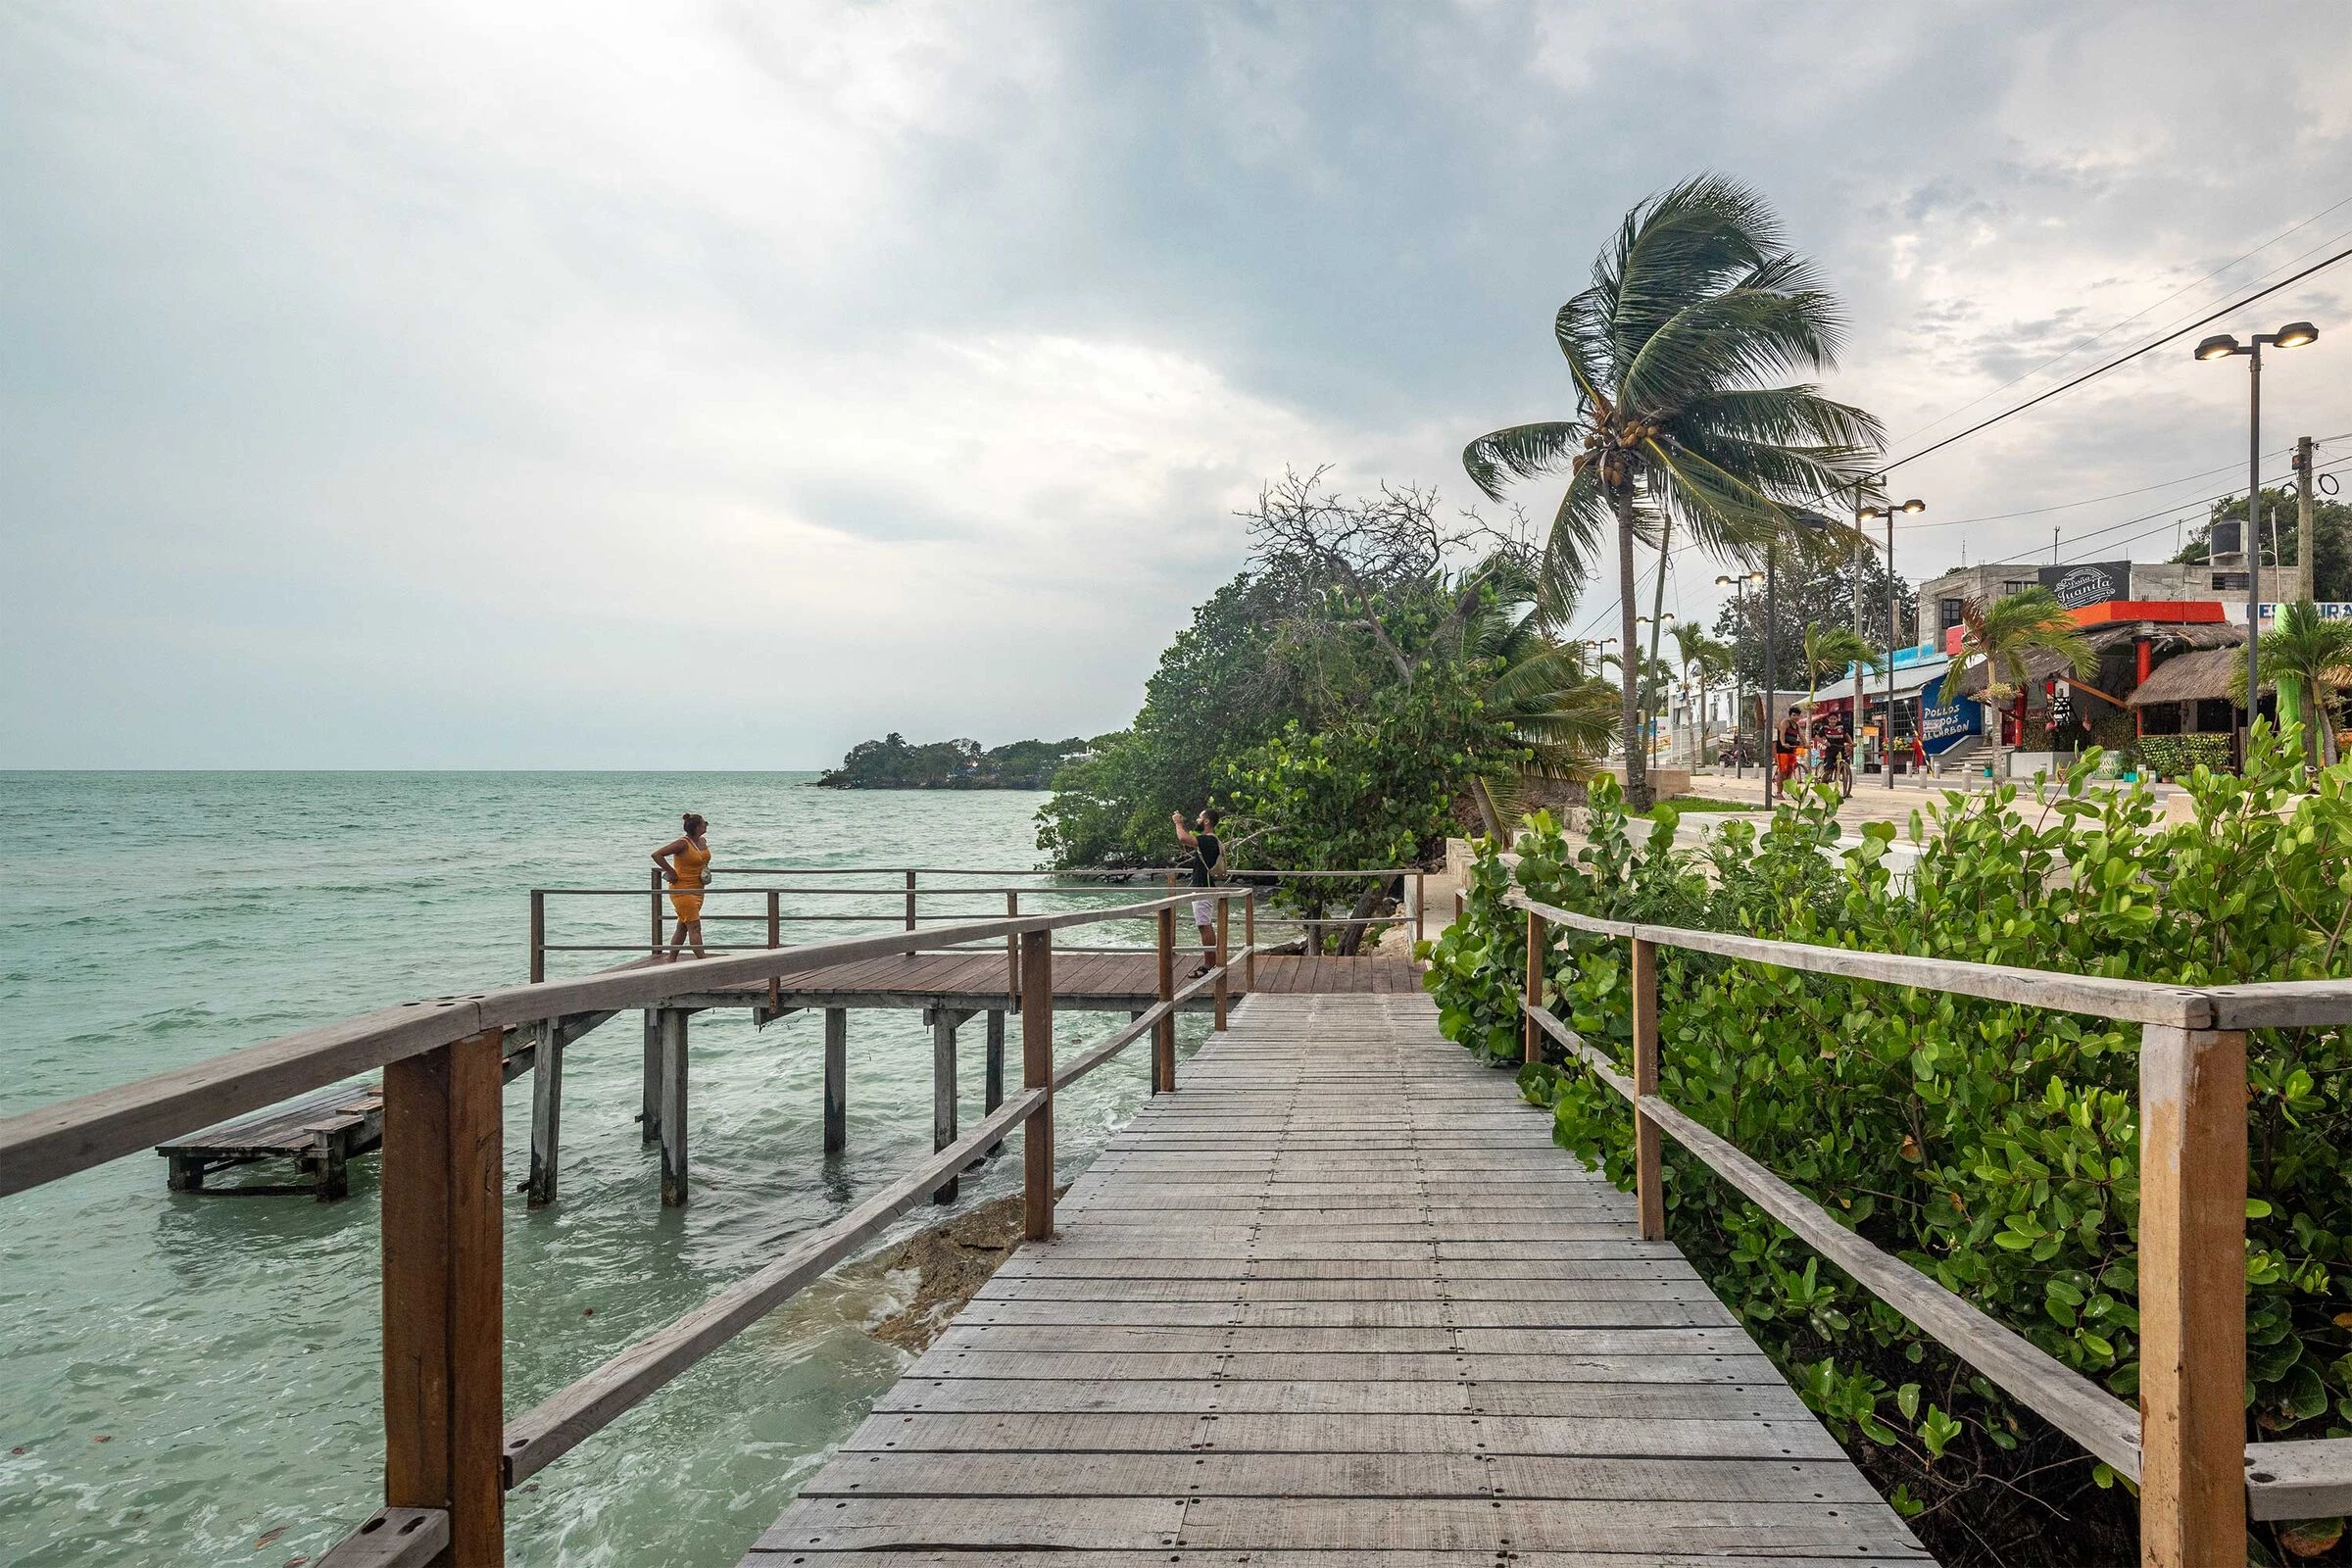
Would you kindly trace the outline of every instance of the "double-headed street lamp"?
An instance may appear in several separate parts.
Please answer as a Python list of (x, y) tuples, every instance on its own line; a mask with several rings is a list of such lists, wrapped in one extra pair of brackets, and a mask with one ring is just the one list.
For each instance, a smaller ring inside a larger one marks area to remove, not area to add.
[(2260, 379), (2262, 348), (2267, 345), (2282, 348), (2302, 347), (2317, 340), (2317, 329), (2310, 321), (2295, 321), (2273, 333), (2253, 335), (2249, 343), (2241, 346), (2232, 334), (2219, 334), (2205, 338), (2196, 347), (2193, 358), (2202, 362), (2242, 355), (2249, 357), (2250, 430), (2247, 503), (2242, 537), (2248, 571), (2246, 669), (2247, 673), (2247, 719), (2250, 732), (2259, 704), (2258, 659), (2260, 589), (2260, 551), (2257, 519), (2260, 503)]
[[(1735, 678), (1734, 746), (1736, 778), (1743, 779), (1743, 681), (1736, 652), (1733, 662)], [(1764, 574), (1760, 571), (1747, 571), (1735, 576), (1719, 575), (1714, 579), (1716, 586), (1730, 586), (1733, 590), (1735, 618), (1744, 623), (1743, 597), (1748, 584), (1762, 581)]]
[[(1897, 514), (1916, 514), (1927, 510), (1924, 501), (1915, 498), (1896, 505), (1863, 507), (1857, 514), (1858, 523), (1884, 516), (1886, 526), (1886, 565), (1888, 575), (1887, 625), (1886, 678), (1886, 709), (1883, 724), (1881, 763), (1887, 789), (1894, 788), (1893, 750), (1894, 712), (1894, 652), (1899, 621), (1900, 579), (1893, 572), (1894, 545), (1894, 518)], [(1862, 706), (1862, 670), (1856, 666), (1856, 725), (1860, 725)], [(1857, 629), (1859, 633), (1861, 585), (1857, 558)], [(1922, 699), (1922, 724), (1924, 729), (1925, 703)]]

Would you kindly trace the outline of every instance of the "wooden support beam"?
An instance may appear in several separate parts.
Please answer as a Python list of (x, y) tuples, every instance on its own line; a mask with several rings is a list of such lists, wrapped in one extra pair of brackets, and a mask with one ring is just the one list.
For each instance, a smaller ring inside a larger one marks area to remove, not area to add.
[(649, 867), (650, 905), (650, 939), (649, 956), (658, 959), (662, 952), (663, 921), (662, 916), (662, 876), (660, 866)]
[(526, 1207), (539, 1208), (553, 1204), (557, 1199), (561, 1117), (563, 1043), (558, 1020), (550, 1019), (540, 1024), (532, 1063), (532, 1118), (528, 1175), (525, 1184)]
[(660, 1139), (662, 1099), (661, 1090), (661, 1051), (660, 1009), (648, 1008), (643, 1012), (643, 1065), (641, 1085), (641, 1109), (638, 1117), (642, 1143), (653, 1143)]
[[(1018, 1011), (1021, 988), (1019, 958), (1019, 941), (1017, 936), (1008, 935), (1005, 940), (1007, 971), (1007, 1009)], [(1007, 890), (1005, 897), (1005, 911), (1008, 918), (1019, 916), (1019, 896), (1017, 891)]]
[[(766, 945), (770, 950), (781, 947), (780, 890), (770, 888), (766, 894)], [(771, 1014), (781, 1008), (781, 976), (770, 976), (768, 986), (768, 1004)]]
[[(1541, 1011), (1544, 1006), (1544, 948), (1546, 939), (1544, 919), (1532, 909), (1528, 911), (1526, 931), (1527, 952), (1525, 997), (1529, 1007)], [(1542, 1060), (1541, 1034), (1531, 1016), (1523, 1021), (1523, 1060), (1529, 1064)]]
[[(933, 1038), (934, 1152), (946, 1149), (956, 1141), (958, 1099), (957, 1072), (957, 1025), (960, 1015), (950, 1008), (934, 1007), (928, 1013)], [(959, 1180), (952, 1176), (932, 1193), (933, 1203), (953, 1203), (959, 1195)]]
[(1024, 1234), (1029, 1241), (1049, 1241), (1054, 1236), (1055, 1189), (1053, 1102), (1054, 1056), (1054, 1008), (1051, 930), (1023, 933), (1021, 937), (1022, 1017), (1025, 1090), (1042, 1091), (1042, 1097), (1024, 1124)]
[(503, 1564), (503, 1304), (501, 1029), (386, 1064), (381, 1200), (386, 1505), (395, 1508), (447, 1510), (451, 1544), (434, 1561), (462, 1568)]
[(1632, 944), (1633, 1040), (1635, 1102), (1635, 1162), (1640, 1236), (1646, 1241), (1665, 1240), (1661, 1171), (1661, 1136), (1657, 1122), (1644, 1112), (1641, 1097), (1659, 1094), (1659, 1038), (1657, 950), (1653, 943), (1637, 939)]
[(1256, 960), (1255, 920), (1256, 890), (1252, 887), (1246, 896), (1244, 910), (1244, 991), (1254, 992), (1256, 988), (1255, 966)]
[(1230, 949), (1229, 898), (1218, 898), (1217, 903), (1216, 940), (1213, 960), (1215, 975), (1213, 995), (1213, 1030), (1225, 1033), (1228, 1029), (1229, 994), (1226, 970)]
[[(993, 1112), (1004, 1102), (1005, 1056), (1005, 1011), (1002, 1008), (987, 1009), (985, 1026), (984, 1111)], [(1001, 1141), (985, 1151), (988, 1156), (995, 1156), (1003, 1150)]]
[(1413, 878), (1413, 935), (1416, 946), (1426, 938), (1426, 872), (1416, 869)]
[(838, 1154), (846, 1149), (846, 1046), (848, 1010), (844, 1007), (825, 1007), (824, 1012), (823, 1039), (823, 1150), (826, 1154)]
[[(1173, 1093), (1175, 1086), (1176, 1020), (1172, 1009), (1163, 1014), (1155, 1028), (1152, 1063), (1152, 1086), (1153, 1094)], [(1156, 983), (1158, 1000), (1164, 1004), (1172, 1001), (1174, 989), (1174, 908), (1162, 907), (1157, 914)]]
[(668, 1007), (659, 1013), (660, 1070), (661, 1196), (662, 1206), (683, 1206), (688, 1202), (689, 1181), (688, 1151), (688, 1010)]
[(542, 983), (545, 979), (546, 899), (544, 890), (533, 889), (530, 894), (528, 975), (532, 984)]
[(905, 873), (905, 930), (913, 931), (917, 924), (917, 903), (916, 896), (917, 872), (908, 868)]
[(2246, 1561), (2244, 1210), (2246, 1195), (2246, 1035), (2239, 1031), (2192, 1030), (2143, 1025), (2140, 1054), (2139, 1309), (2141, 1376), (2140, 1560), (2144, 1568), (2242, 1568)]

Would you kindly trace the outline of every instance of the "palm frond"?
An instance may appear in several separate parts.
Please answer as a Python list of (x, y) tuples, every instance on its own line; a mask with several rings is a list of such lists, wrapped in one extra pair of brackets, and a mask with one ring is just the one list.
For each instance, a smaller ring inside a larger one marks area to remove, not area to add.
[(1541, 421), (1494, 430), (1470, 442), (1463, 451), (1463, 466), (1471, 479), (1490, 500), (1502, 501), (1503, 473), (1522, 479), (1551, 470), (1582, 449), (1586, 429), (1575, 421)]

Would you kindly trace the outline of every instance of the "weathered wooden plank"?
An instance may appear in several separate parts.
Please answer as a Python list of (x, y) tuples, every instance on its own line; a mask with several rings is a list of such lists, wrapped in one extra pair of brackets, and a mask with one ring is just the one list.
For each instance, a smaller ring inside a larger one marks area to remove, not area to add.
[[(1514, 1547), (1507, 1553), (1511, 1568), (1914, 1568), (1929, 1561), (1924, 1552), (1819, 1555), (1682, 1554), (1525, 1550)], [(1001, 1549), (886, 1549), (840, 1552), (803, 1547), (756, 1547), (738, 1568), (785, 1568), (786, 1564), (814, 1568), (1073, 1568), (1070, 1554), (1052, 1550)], [(1365, 1557), (1358, 1553), (1298, 1549), (1209, 1552), (1196, 1548), (1186, 1551), (1180, 1561), (1273, 1568), (1364, 1568)], [(1378, 1568), (1494, 1568), (1498, 1554), (1490, 1550), (1433, 1548), (1380, 1551)], [(1089, 1550), (1082, 1568), (1163, 1568), (1171, 1555), (1165, 1551)]]
[(876, 1400), (875, 1415), (928, 1412), (1047, 1413), (1254, 1413), (1258, 1414), (1553, 1416), (1575, 1418), (1809, 1420), (1792, 1393), (1775, 1376), (1757, 1382), (1710, 1384), (1529, 1383), (1401, 1382), (1318, 1382), (1132, 1378), (1116, 1381), (927, 1377), (903, 1381)]
[[(906, 1496), (1129, 1498), (1169, 1496), (1395, 1499), (1502, 1497), (1686, 1503), (1879, 1503), (1878, 1496), (1840, 1452), (1832, 1459), (1501, 1454), (1476, 1450), (1385, 1452), (1356, 1449), (1339, 1452), (1107, 1451), (1004, 1452), (943, 1450), (918, 1453), (864, 1451), (839, 1455), (802, 1488), (802, 1499)], [(966, 1424), (983, 1425), (985, 1417), (964, 1417)]]
[(1790, 1395), (1779, 1420), (1724, 1415), (1711, 1418), (1475, 1416), (1466, 1414), (1252, 1414), (1228, 1412), (988, 1414), (984, 1416), (887, 1413), (870, 1417), (842, 1445), (842, 1453), (1016, 1451), (1053, 1453), (1123, 1450), (1245, 1454), (1272, 1452), (1650, 1457), (1838, 1460), (1844, 1452)]

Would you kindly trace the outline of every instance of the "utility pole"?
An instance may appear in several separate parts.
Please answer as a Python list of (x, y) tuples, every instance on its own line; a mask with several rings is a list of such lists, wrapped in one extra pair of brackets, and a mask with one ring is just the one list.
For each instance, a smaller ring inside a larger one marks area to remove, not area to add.
[(2314, 520), (2314, 440), (2306, 435), (2297, 439), (2293, 465), (2297, 483), (2298, 532), (2295, 566), (2296, 599), (2316, 599), (2314, 576), (2316, 558), (2313, 540)]

